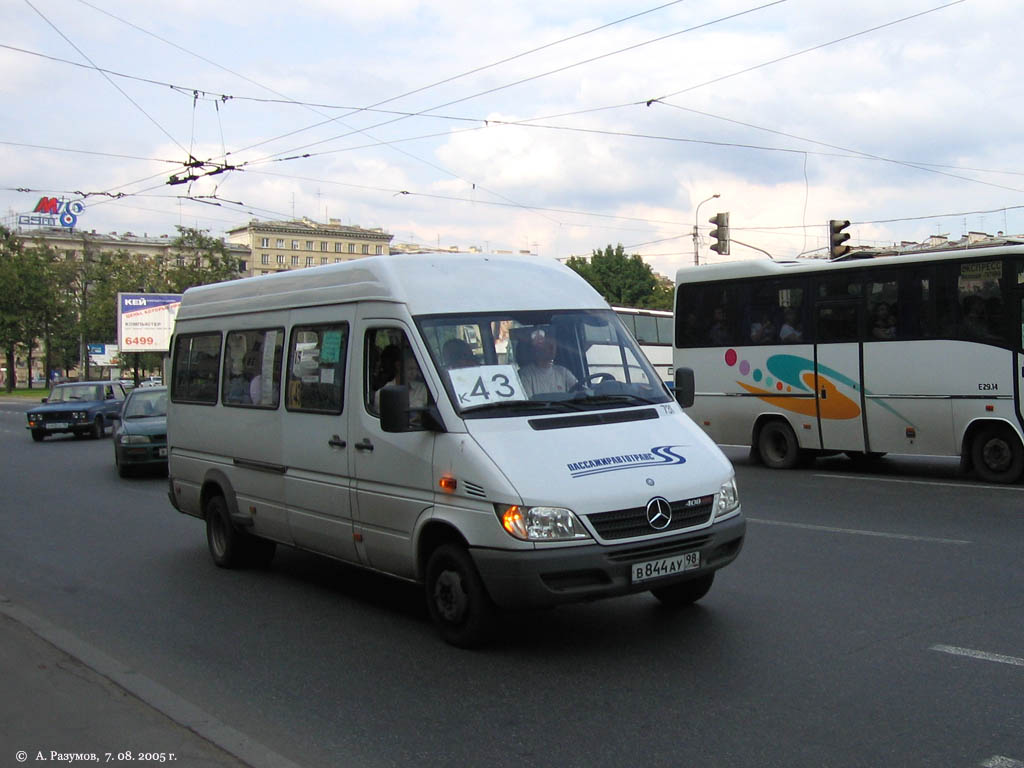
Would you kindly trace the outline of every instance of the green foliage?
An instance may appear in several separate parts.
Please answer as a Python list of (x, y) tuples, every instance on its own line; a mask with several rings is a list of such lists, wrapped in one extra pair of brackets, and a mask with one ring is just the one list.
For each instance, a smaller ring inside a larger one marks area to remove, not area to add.
[(572, 257), (565, 263), (584, 278), (613, 306), (658, 309), (672, 309), (673, 286), (670, 281), (655, 274), (650, 266), (637, 254), (627, 256), (621, 243), (614, 248), (609, 244), (603, 251), (595, 250), (590, 260), (580, 257)]
[[(28, 355), (42, 340), (46, 358), (46, 370), (57, 368), (68, 370), (80, 364), (81, 343), (112, 342), (117, 338), (116, 316), (118, 292), (183, 293), (188, 287), (239, 278), (239, 263), (228, 252), (224, 242), (196, 229), (180, 228), (168, 259), (145, 258), (122, 251), (98, 253), (92, 241), (82, 237), (82, 259), (70, 259), (39, 242), (29, 247), (7, 229), (0, 227), (0, 348), (8, 360), (7, 369), (13, 371), (15, 358), (18, 353)], [(147, 353), (136, 360), (122, 360), (125, 367), (135, 363), (145, 371), (159, 366), (161, 355)], [(8, 376), (8, 390), (14, 389), (13, 376)]]

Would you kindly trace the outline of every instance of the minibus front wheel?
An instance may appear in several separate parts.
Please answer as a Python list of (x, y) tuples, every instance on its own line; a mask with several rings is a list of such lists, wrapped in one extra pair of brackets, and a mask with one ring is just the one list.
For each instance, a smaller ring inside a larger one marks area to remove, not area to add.
[(429, 613), (444, 640), (452, 645), (463, 648), (477, 647), (488, 639), (494, 610), (493, 605), (471, 556), (463, 545), (447, 542), (437, 547), (429, 557), (425, 573), (425, 589)]

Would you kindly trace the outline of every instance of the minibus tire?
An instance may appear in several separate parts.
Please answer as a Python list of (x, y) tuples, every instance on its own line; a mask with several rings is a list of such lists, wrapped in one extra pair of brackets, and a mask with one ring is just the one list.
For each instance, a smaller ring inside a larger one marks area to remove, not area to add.
[(651, 593), (664, 605), (668, 607), (683, 607), (693, 604), (705, 596), (713, 584), (715, 573), (712, 572), (702, 576), (662, 587), (652, 588)]
[(205, 513), (208, 545), (212, 559), (218, 567), (227, 568), (239, 567), (242, 563), (241, 533), (236, 529), (231, 520), (226, 500), (220, 495), (216, 495), (209, 498), (206, 504)]
[(1024, 448), (1015, 432), (1005, 424), (991, 424), (982, 427), (975, 436), (972, 445), (972, 460), (977, 475), (986, 482), (999, 483), (1012, 483), (1017, 481), (1024, 470)]
[(762, 463), (766, 466), (773, 469), (791, 469), (799, 464), (801, 453), (795, 433), (787, 422), (780, 419), (773, 419), (763, 424), (758, 434), (757, 444)]
[(494, 609), (493, 604), (473, 561), (465, 547), (459, 544), (447, 543), (439, 546), (430, 554), (425, 573), (425, 588), (428, 611), (442, 638), (451, 645), (462, 648), (478, 647), (489, 638)]

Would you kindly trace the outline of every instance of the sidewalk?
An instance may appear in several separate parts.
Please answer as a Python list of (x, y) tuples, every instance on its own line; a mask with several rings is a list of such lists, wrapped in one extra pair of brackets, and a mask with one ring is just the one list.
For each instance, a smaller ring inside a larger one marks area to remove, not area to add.
[(0, 765), (83, 762), (152, 764), (164, 762), (188, 768), (299, 768), (294, 763), (266, 749), (240, 733), (224, 725), (156, 683), (127, 668), (96, 649), (0, 596)]

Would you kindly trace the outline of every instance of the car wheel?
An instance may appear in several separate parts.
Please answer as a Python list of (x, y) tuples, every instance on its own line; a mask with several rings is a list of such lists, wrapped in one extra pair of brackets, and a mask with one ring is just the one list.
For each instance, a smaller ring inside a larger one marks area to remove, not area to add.
[(713, 583), (715, 575), (713, 572), (706, 575), (665, 586), (651, 589), (651, 593), (663, 604), (670, 607), (683, 607), (694, 603), (704, 597), (710, 589)]
[(105, 435), (105, 427), (102, 415), (98, 415), (93, 423), (92, 436), (95, 439), (102, 439)]
[(982, 427), (975, 437), (972, 446), (972, 460), (978, 476), (987, 482), (998, 483), (1012, 483), (1019, 479), (1024, 469), (1024, 450), (1017, 435), (1010, 427), (1000, 424)]
[(38, 429), (32, 429), (31, 432), (32, 439), (37, 442), (42, 442), (45, 438), (45, 431)]
[(450, 644), (462, 648), (477, 647), (488, 639), (493, 615), (493, 605), (481, 578), (469, 553), (464, 546), (457, 544), (443, 544), (433, 551), (427, 563), (425, 585), (428, 610), (443, 639)]
[(787, 422), (777, 419), (768, 422), (763, 425), (758, 435), (757, 444), (759, 454), (764, 465), (774, 469), (790, 469), (796, 466), (800, 459), (800, 451), (798, 442), (795, 434)]
[(128, 477), (130, 474), (130, 467), (122, 463), (120, 460), (118, 452), (115, 449), (115, 463), (116, 467), (119, 477), (124, 478)]

